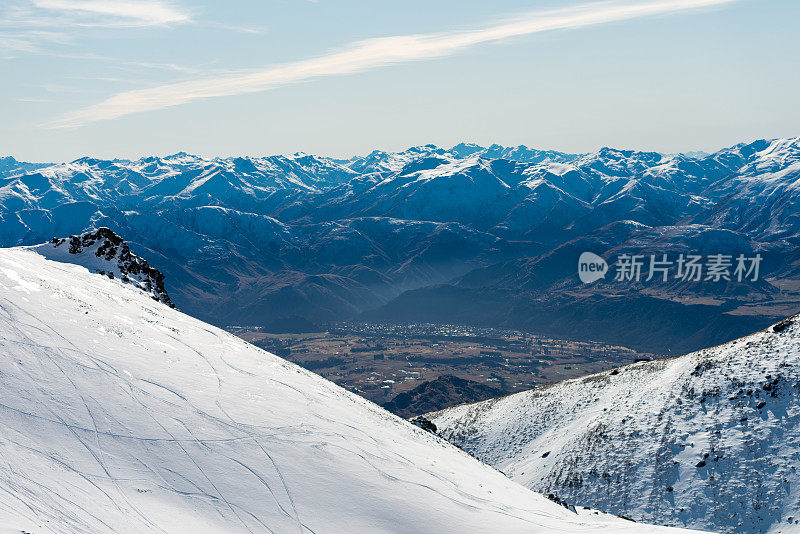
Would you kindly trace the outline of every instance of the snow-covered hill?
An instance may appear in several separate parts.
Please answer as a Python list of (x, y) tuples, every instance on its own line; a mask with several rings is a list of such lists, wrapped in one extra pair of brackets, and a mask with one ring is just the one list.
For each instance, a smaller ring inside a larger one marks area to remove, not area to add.
[(727, 532), (800, 532), (800, 316), (794, 316), (765, 330), (727, 344), (683, 356), (634, 364), (626, 367), (475, 404), (458, 406), (428, 415), (442, 436), (531, 489), (555, 494), (569, 502), (610, 510), (639, 520)]
[(313, 532), (319, 534), (343, 532), (655, 532), (660, 530), (580, 508), (574, 512), (520, 486), (460, 450), (319, 377), (165, 305), (135, 285), (87, 270), (84, 266), (47, 259), (55, 249), (48, 247), (0, 249), (0, 531), (72, 533)]

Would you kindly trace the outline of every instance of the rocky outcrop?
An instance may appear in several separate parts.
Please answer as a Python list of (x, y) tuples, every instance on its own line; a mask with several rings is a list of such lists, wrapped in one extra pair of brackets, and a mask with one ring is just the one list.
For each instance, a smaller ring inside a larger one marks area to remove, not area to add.
[(53, 238), (51, 242), (34, 248), (48, 258), (82, 265), (99, 274), (131, 284), (150, 294), (153, 299), (175, 308), (164, 286), (164, 276), (160, 271), (149, 265), (148, 261), (132, 253), (123, 239), (106, 226), (95, 230), (65, 238)]

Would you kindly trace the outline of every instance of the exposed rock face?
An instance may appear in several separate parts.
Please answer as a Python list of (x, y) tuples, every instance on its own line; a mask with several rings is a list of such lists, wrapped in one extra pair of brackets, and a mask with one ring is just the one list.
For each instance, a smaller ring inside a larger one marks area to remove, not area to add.
[(94, 272), (138, 287), (147, 293), (155, 300), (175, 308), (164, 286), (164, 275), (158, 270), (154, 268), (144, 259), (132, 253), (122, 238), (108, 228), (102, 227), (96, 230), (87, 232), (81, 235), (74, 235), (67, 238), (55, 238), (49, 243), (33, 247), (39, 253), (50, 259), (81, 265)]
[(474, 402), (503, 395), (504, 391), (470, 380), (463, 379), (452, 375), (443, 375), (434, 380), (424, 382), (409, 391), (398, 394), (390, 401), (382, 405), (386, 409), (402, 417), (410, 417), (464, 403)]
[(436, 425), (426, 418), (422, 416), (418, 416), (410, 420), (411, 423), (420, 428), (429, 432), (436, 434), (437, 430)]

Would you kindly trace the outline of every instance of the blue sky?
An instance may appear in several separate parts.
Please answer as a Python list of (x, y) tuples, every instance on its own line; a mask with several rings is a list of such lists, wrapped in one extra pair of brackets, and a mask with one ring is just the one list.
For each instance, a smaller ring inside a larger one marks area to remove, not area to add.
[(800, 135), (800, 105), (796, 96), (800, 80), (800, 37), (796, 29), (800, 6), (795, 0), (733, 0), (507, 1), (367, 2), (340, 0), (228, 0), (5, 0), (0, 7), (0, 57), (4, 82), (0, 86), (0, 153), (27, 160), (63, 161), (81, 156), (128, 157), (185, 151), (203, 155), (260, 155), (301, 151), (341, 156), (428, 143), (450, 146), (461, 141), (527, 146), (581, 152), (609, 146), (665, 151), (710, 150), (750, 139)]

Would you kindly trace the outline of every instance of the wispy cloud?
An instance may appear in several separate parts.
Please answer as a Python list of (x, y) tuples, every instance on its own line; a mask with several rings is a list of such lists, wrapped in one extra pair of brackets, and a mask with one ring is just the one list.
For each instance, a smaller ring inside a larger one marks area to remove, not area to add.
[(12, 57), (8, 52), (21, 52), (34, 53), (38, 51), (36, 40), (31, 37), (33, 36), (22, 34), (2, 34), (0, 37), (0, 51), (3, 51), (8, 57)]
[(4, 0), (0, 9), (0, 52), (10, 57), (17, 53), (45, 54), (52, 49), (52, 45), (62, 45), (75, 39), (75, 28), (110, 28), (166, 26), (179, 23), (194, 22), (189, 13), (170, 3), (159, 0)]
[(188, 22), (191, 18), (189, 14), (167, 3), (155, 0), (32, 0), (33, 5), (38, 8), (72, 13), (77, 14), (99, 16), (120, 19), (121, 21), (144, 25), (161, 25), (173, 23)]
[(42, 53), (41, 45), (45, 43), (53, 45), (62, 45), (68, 41), (69, 37), (62, 32), (43, 30), (31, 30), (19, 32), (13, 32), (3, 31), (0, 26), (0, 54), (4, 54), (5, 57), (13, 57), (15, 53), (20, 52), (35, 54)]
[[(96, 28), (104, 29), (115, 28), (170, 27), (175, 24), (196, 22), (187, 10), (177, 7), (176, 3), (160, 0), (2, 0), (0, 10), (0, 58), (11, 58), (25, 54), (47, 55), (56, 57), (77, 58), (80, 54), (65, 52), (65, 45), (75, 45), (81, 35)], [(170, 70), (182, 71), (179, 65), (169, 65)], [(142, 68), (156, 65), (142, 63)], [(125, 61), (113, 59), (121, 64)], [(191, 73), (188, 69), (183, 72)]]
[(480, 44), (495, 42), (515, 37), (562, 29), (573, 29), (643, 17), (716, 6), (730, 3), (737, 0), (652, 0), (635, 2), (594, 2), (563, 10), (529, 13), (498, 23), (473, 30), (376, 38), (354, 43), (344, 49), (311, 59), (278, 65), (252, 72), (240, 73), (227, 76), (193, 80), (150, 88), (121, 92), (102, 102), (69, 114), (46, 126), (52, 128), (77, 127), (91, 122), (114, 119), (132, 114), (182, 105), (196, 100), (264, 91), (277, 87), (326, 76), (356, 73), (388, 65), (451, 55)]

